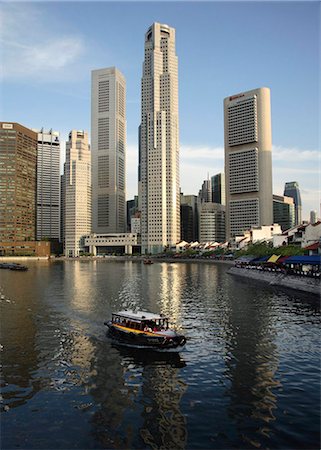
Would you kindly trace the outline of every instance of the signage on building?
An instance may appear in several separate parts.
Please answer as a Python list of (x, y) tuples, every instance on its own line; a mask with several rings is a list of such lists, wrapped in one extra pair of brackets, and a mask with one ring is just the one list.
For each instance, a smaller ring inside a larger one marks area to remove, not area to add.
[(229, 97), (229, 101), (231, 101), (241, 97), (244, 97), (244, 94), (240, 94), (232, 96)]
[(3, 123), (2, 126), (3, 129), (13, 129), (13, 124), (11, 124)]

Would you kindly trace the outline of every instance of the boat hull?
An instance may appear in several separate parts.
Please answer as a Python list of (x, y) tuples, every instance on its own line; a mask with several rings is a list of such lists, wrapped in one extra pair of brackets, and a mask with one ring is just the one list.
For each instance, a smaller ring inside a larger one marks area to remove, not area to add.
[(107, 335), (112, 339), (119, 344), (129, 347), (151, 349), (161, 351), (178, 352), (182, 350), (186, 342), (186, 338), (182, 335), (176, 335), (170, 338), (165, 336), (155, 334), (140, 332), (142, 333), (138, 333), (134, 331), (124, 330), (116, 326), (109, 322), (105, 323), (108, 328)]

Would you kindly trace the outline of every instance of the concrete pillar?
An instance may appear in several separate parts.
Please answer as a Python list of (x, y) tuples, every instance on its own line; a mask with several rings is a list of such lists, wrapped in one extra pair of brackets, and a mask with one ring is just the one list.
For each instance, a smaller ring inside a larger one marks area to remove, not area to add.
[(92, 245), (88, 248), (90, 249), (90, 253), (94, 256), (98, 255), (97, 254), (97, 250), (95, 245)]
[(131, 255), (132, 253), (132, 245), (126, 245), (125, 248), (125, 253)]

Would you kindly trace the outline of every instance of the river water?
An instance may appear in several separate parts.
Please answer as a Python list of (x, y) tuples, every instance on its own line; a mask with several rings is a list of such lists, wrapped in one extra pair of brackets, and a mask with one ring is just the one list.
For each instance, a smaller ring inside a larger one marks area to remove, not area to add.
[[(320, 449), (320, 308), (317, 300), (294, 293), (286, 293), (246, 280), (234, 278), (227, 273), (229, 265), (205, 263), (156, 263), (148, 267), (140, 262), (121, 261), (38, 261), (28, 263), (29, 272), (0, 271), (2, 396), (1, 401), (1, 449), (40, 449), (257, 449)], [(105, 335), (104, 320), (109, 319), (111, 312), (126, 308), (143, 309), (169, 315), (173, 325), (189, 337), (185, 351), (179, 354), (164, 354), (116, 347)]]

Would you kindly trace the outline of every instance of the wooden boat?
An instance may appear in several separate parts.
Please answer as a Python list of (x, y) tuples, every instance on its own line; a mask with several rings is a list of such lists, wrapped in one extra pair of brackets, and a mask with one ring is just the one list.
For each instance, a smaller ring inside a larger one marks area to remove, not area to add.
[(186, 339), (184, 335), (179, 334), (174, 330), (169, 328), (168, 318), (160, 315), (144, 311), (132, 312), (134, 311), (121, 311), (112, 314), (112, 320), (104, 323), (108, 328), (108, 336), (122, 345), (141, 348), (146, 348), (161, 351), (168, 351), (177, 352), (183, 349), (186, 343)]
[(153, 264), (153, 261), (150, 259), (144, 259), (143, 262), (145, 265), (149, 265)]

